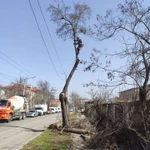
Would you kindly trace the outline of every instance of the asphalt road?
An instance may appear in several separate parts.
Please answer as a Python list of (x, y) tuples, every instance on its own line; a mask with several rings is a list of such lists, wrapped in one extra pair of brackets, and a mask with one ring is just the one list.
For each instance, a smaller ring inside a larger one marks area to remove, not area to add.
[(58, 114), (53, 114), (42, 116), (37, 117), (33, 118), (27, 118), (24, 120), (18, 121), (20, 120), (15, 120), (9, 123), (0, 123), (0, 150), (20, 150), (23, 146), (36, 137), (42, 133), (49, 125), (58, 121), (61, 119), (61, 115), (60, 113)]

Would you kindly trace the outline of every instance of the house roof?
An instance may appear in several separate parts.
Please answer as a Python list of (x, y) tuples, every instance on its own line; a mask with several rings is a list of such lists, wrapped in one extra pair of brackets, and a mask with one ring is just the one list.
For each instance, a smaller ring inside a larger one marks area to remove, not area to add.
[[(136, 88), (132, 88), (125, 90), (118, 92), (121, 93), (134, 90), (138, 90), (140, 88), (138, 87), (134, 87)], [(148, 83), (147, 88), (150, 88), (150, 84), (149, 85)]]
[[(24, 85), (20, 83), (12, 83), (12, 84), (4, 86), (1, 86), (1, 88), (6, 89), (19, 88), (23, 88)], [(30, 90), (34, 92), (41, 91), (35, 87), (33, 87), (29, 85), (25, 85), (25, 89), (26, 89)]]
[(93, 100), (87, 99), (81, 99), (85, 102), (91, 102)]
[(23, 87), (23, 84), (16, 83), (12, 83), (12, 84), (4, 86), (1, 87), (8, 89), (12, 88)]
[(60, 100), (59, 99), (55, 99), (51, 101), (54, 103), (60, 103)]
[(118, 92), (121, 93), (134, 90), (138, 88), (129, 88), (131, 89), (128, 89)]

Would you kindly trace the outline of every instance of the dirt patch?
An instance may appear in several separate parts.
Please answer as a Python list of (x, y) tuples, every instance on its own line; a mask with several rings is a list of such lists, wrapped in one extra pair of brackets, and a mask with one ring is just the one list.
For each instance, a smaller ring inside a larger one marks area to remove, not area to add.
[[(79, 134), (71, 133), (71, 142), (70, 149), (68, 150), (91, 150), (93, 149), (87, 147), (89, 139), (90, 141), (91, 135), (89, 134)], [(84, 115), (78, 115), (76, 121), (75, 119), (75, 123), (74, 121), (71, 126), (75, 128), (85, 129), (87, 130), (91, 133), (92, 132), (94, 132), (94, 128), (89, 121)]]
[(81, 138), (80, 134), (78, 134), (72, 133), (71, 136), (71, 141), (70, 150), (82, 150), (83, 149), (85, 144), (83, 139)]

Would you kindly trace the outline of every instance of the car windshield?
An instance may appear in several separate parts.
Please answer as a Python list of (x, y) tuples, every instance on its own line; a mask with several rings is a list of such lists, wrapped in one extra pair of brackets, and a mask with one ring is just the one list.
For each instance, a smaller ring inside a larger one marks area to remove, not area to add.
[(0, 100), (0, 106), (6, 106), (7, 100)]

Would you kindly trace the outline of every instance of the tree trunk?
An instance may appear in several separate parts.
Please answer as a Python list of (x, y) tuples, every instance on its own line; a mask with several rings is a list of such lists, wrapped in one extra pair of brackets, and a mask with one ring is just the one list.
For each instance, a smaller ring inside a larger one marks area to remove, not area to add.
[[(148, 141), (150, 140), (149, 125), (148, 117), (147, 114), (146, 110), (147, 108), (146, 103), (146, 99), (147, 95), (146, 88), (140, 88), (139, 90), (139, 94), (142, 110), (142, 115), (144, 128), (145, 132), (145, 136)], [(147, 142), (145, 142), (146, 146), (145, 149), (148, 150), (150, 149), (150, 144)]]
[(67, 128), (69, 129), (64, 129), (64, 131), (70, 132), (78, 134), (89, 134), (90, 132), (84, 129), (80, 129), (72, 128)]
[(66, 94), (68, 87), (68, 86), (73, 75), (76, 69), (77, 68), (80, 61), (77, 57), (76, 60), (76, 61), (67, 79), (64, 87), (62, 92), (60, 93), (59, 97), (60, 103), (61, 101), (62, 115), (62, 126), (67, 128), (70, 127), (69, 118), (68, 104), (68, 100)]

